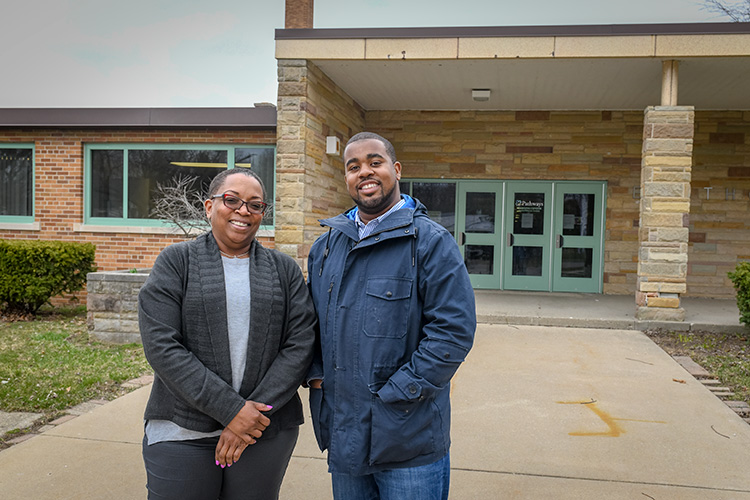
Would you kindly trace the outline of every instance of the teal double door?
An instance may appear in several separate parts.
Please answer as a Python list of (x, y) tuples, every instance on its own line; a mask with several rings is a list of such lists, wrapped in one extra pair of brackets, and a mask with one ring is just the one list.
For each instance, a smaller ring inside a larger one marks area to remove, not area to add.
[(526, 181), (458, 181), (456, 185), (455, 222), (453, 229), (474, 287), (478, 289), (494, 289), (602, 293), (602, 260), (606, 182)]

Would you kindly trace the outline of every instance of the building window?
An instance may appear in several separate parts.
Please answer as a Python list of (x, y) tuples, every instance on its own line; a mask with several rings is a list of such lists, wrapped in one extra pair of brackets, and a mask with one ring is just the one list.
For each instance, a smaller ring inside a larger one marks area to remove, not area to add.
[[(179, 178), (191, 178), (195, 189), (205, 194), (213, 177), (227, 168), (242, 167), (250, 168), (258, 174), (264, 183), (269, 204), (274, 198), (275, 188), (275, 148), (271, 146), (208, 146), (186, 145), (101, 144), (86, 146), (86, 223), (94, 225), (125, 225), (158, 226), (164, 223), (155, 218), (152, 213), (158, 193), (158, 186), (170, 184)], [(264, 227), (269, 230), (273, 225), (273, 214), (270, 210), (262, 222)]]
[(34, 147), (30, 144), (0, 144), (0, 221), (9, 222), (18, 222), (22, 223), (33, 222), (34, 176)]
[(404, 194), (408, 194), (422, 202), (426, 207), (430, 218), (448, 230), (451, 234), (455, 236), (456, 203), (456, 181), (444, 181), (444, 182), (429, 180), (408, 179), (400, 181), (400, 191)]

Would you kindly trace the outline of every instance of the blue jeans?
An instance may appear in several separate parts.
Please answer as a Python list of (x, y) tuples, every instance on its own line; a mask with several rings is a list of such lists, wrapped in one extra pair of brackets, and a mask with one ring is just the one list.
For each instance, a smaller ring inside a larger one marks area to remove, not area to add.
[(443, 458), (432, 464), (410, 468), (390, 469), (363, 476), (354, 476), (346, 474), (332, 473), (332, 483), (334, 499), (339, 500), (447, 500), (448, 496), (450, 477), (450, 459), (448, 453)]

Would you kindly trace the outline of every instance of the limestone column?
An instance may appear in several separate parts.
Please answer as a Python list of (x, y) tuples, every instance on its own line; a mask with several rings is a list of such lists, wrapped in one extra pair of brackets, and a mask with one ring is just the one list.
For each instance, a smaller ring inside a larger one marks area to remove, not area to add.
[(694, 108), (690, 106), (657, 106), (647, 108), (645, 112), (642, 156), (638, 272), (636, 295), (637, 312), (636, 318), (642, 320), (684, 321), (685, 311), (681, 306), (680, 298), (686, 291), (689, 229), (688, 225), (694, 126)]
[(276, 165), (276, 197), (274, 210), (275, 220), (275, 248), (295, 258), (303, 268), (307, 252), (304, 239), (305, 209), (304, 188), (307, 157), (306, 152), (306, 136), (307, 76), (307, 62), (303, 60), (278, 60), (277, 144)]

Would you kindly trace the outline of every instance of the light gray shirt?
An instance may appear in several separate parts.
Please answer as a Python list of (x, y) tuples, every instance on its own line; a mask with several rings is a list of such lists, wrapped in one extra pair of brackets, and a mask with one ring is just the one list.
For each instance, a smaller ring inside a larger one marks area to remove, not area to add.
[(250, 321), (250, 298), (249, 259), (227, 258), (222, 256), (224, 269), (227, 309), (227, 317), (230, 354), (232, 370), (232, 387), (239, 393), (242, 384), (246, 363)]
[[(239, 393), (243, 379), (246, 364), (250, 322), (250, 290), (249, 267), (250, 259), (229, 258), (222, 256), (226, 297), (230, 356), (232, 371), (232, 387)], [(152, 420), (146, 422), (146, 434), (149, 445), (164, 441), (179, 441), (205, 438), (221, 435), (221, 430), (208, 433), (200, 432), (184, 428), (168, 420)]]

